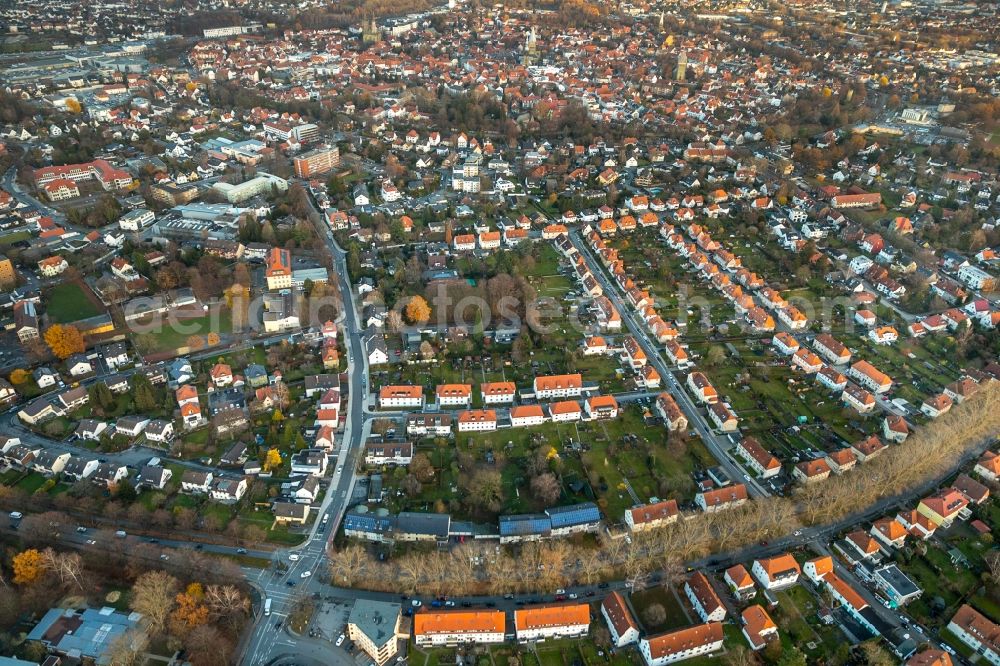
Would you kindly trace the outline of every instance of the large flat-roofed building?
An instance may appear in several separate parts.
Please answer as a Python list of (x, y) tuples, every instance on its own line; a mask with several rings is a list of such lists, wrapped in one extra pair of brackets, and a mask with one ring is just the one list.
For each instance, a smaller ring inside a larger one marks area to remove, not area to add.
[(284, 179), (258, 170), (256, 177), (242, 183), (235, 185), (223, 182), (215, 183), (212, 188), (223, 195), (229, 203), (239, 203), (250, 199), (258, 195), (269, 194), (275, 189), (281, 192), (288, 190), (288, 182)]
[(339, 149), (335, 146), (323, 146), (304, 153), (294, 158), (294, 166), (296, 175), (300, 178), (307, 178), (326, 173), (339, 166), (340, 162)]
[(404, 637), (400, 630), (401, 614), (400, 604), (396, 603), (360, 599), (355, 602), (348, 619), (347, 632), (349, 638), (380, 666), (386, 663), (397, 654), (398, 639)]
[(105, 160), (98, 159), (91, 162), (39, 168), (34, 171), (35, 184), (40, 188), (54, 181), (67, 180), (77, 183), (81, 181), (96, 180), (106, 190), (115, 190), (128, 188), (132, 185), (133, 179), (130, 173), (115, 167)]

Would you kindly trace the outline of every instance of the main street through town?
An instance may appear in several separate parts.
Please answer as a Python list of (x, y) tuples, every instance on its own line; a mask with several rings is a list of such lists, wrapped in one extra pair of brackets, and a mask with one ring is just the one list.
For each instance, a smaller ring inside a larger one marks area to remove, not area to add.
[(267, 663), (290, 651), (283, 628), (285, 620), (299, 600), (318, 591), (318, 576), (324, 576), (327, 544), (336, 532), (354, 493), (358, 460), (371, 425), (366, 419), (365, 406), (368, 389), (368, 362), (361, 335), (357, 306), (348, 271), (345, 252), (336, 242), (331, 232), (324, 226), (320, 231), (333, 259), (342, 301), (339, 323), (344, 336), (347, 353), (348, 382), (347, 391), (347, 414), (334, 473), (307, 540), (294, 548), (276, 551), (272, 568), (253, 572), (249, 579), (264, 599), (271, 599), (270, 615), (258, 614), (245, 648), (243, 663), (251, 665)]

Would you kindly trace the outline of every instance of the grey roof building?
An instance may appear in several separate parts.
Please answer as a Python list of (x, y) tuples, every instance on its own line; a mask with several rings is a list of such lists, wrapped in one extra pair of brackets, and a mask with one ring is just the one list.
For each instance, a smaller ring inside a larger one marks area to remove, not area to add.
[(359, 599), (354, 605), (348, 619), (348, 636), (380, 666), (388, 662), (397, 653), (397, 642), (400, 635), (401, 609), (398, 603)]

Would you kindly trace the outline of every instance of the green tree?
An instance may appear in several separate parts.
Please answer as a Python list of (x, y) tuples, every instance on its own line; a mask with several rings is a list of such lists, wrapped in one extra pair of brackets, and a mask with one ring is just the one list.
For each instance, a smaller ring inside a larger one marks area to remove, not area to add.
[(136, 409), (143, 412), (148, 412), (154, 410), (158, 403), (154, 388), (146, 376), (138, 373), (132, 376), (131, 384), (133, 399)]
[(90, 403), (98, 405), (101, 409), (108, 410), (115, 404), (115, 398), (105, 382), (96, 382), (89, 390)]

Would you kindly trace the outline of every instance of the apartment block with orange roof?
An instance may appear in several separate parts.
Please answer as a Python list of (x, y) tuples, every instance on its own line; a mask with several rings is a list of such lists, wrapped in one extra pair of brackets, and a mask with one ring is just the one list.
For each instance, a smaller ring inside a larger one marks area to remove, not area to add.
[(909, 534), (921, 540), (925, 540), (932, 537), (939, 525), (925, 515), (916, 510), (900, 511), (896, 516), (896, 520), (906, 528)]
[(497, 427), (497, 419), (495, 410), (466, 410), (458, 413), (458, 432), (484, 432), (495, 431)]
[(928, 649), (912, 656), (905, 662), (905, 666), (954, 666), (954, 663), (948, 653), (942, 650), (934, 649)]
[(514, 402), (516, 391), (516, 385), (512, 382), (485, 382), (480, 385), (482, 402), (484, 405), (501, 404), (509, 404)]
[(673, 397), (668, 392), (662, 392), (657, 396), (654, 407), (655, 411), (663, 421), (669, 431), (683, 431), (687, 429), (688, 425), (688, 420)]
[(583, 637), (589, 632), (590, 620), (590, 609), (587, 603), (566, 605), (550, 605), (519, 609), (514, 612), (514, 626), (517, 641), (523, 643), (550, 639)]
[(735, 597), (741, 601), (746, 601), (756, 596), (756, 588), (753, 579), (750, 574), (742, 564), (736, 564), (725, 571), (723, 579), (726, 584)]
[(268, 289), (273, 290), (290, 289), (292, 286), (292, 281), (293, 275), (290, 252), (286, 249), (282, 248), (273, 248), (269, 251), (265, 271), (265, 275)]
[(1000, 626), (967, 604), (963, 604), (958, 610), (949, 623), (947, 628), (966, 645), (981, 656), (989, 663), (996, 665), (1000, 664)]
[(540, 405), (523, 405), (510, 408), (509, 414), (512, 427), (528, 427), (541, 425), (546, 421), (544, 411)]
[(973, 470), (974, 473), (987, 481), (996, 482), (1000, 479), (1000, 455), (991, 451), (986, 451), (980, 458)]
[(712, 622), (704, 624), (695, 625), (647, 637), (641, 639), (639, 645), (640, 652), (643, 656), (647, 666), (663, 666), (699, 656), (710, 654), (722, 649), (724, 636), (721, 623)]
[(696, 571), (684, 582), (684, 592), (693, 607), (703, 622), (722, 622), (726, 616), (726, 609), (718, 595), (715, 591), (706, 575), (700, 571)]
[(503, 611), (495, 610), (451, 610), (449, 611), (425, 611), (416, 613), (413, 618), (413, 636), (416, 645), (422, 647), (456, 646), (463, 644), (486, 644), (503, 643), (505, 636), (506, 617)]
[(781, 463), (775, 456), (768, 451), (753, 437), (748, 436), (743, 438), (737, 446), (735, 451), (745, 460), (750, 468), (759, 476), (764, 479), (773, 477), (781, 473)]
[(617, 418), (619, 411), (619, 406), (617, 400), (611, 395), (595, 396), (587, 398), (585, 402), (585, 410), (588, 417), (593, 420), (600, 420)]
[(471, 401), (472, 389), (471, 384), (443, 384), (436, 387), (436, 398), (439, 407), (468, 407)]
[(718, 393), (706, 376), (701, 371), (694, 371), (687, 375), (686, 383), (691, 392), (700, 402), (710, 404), (718, 401)]
[(740, 506), (748, 500), (749, 496), (745, 484), (739, 483), (733, 485), (697, 493), (695, 497), (695, 504), (703, 511), (710, 513)]
[(541, 376), (535, 377), (533, 383), (533, 390), (535, 399), (540, 400), (581, 397), (583, 384), (582, 375), (578, 373), (576, 374)]
[(549, 414), (549, 419), (553, 422), (568, 422), (579, 421), (582, 417), (582, 411), (578, 402), (574, 400), (568, 400), (566, 401), (560, 401), (549, 404), (548, 408)]
[(607, 625), (612, 638), (612, 643), (617, 647), (622, 647), (637, 642), (640, 636), (640, 629), (628, 604), (624, 597), (618, 591), (612, 591), (601, 603), (601, 613)]
[(954, 520), (966, 517), (971, 514), (968, 508), (969, 500), (960, 492), (952, 488), (940, 489), (931, 495), (922, 499), (917, 506), (917, 512), (925, 516), (937, 525), (949, 527)]
[(754, 577), (765, 589), (772, 590), (781, 589), (796, 584), (801, 571), (800, 566), (790, 554), (786, 553), (774, 557), (755, 560), (751, 568), (751, 572)]
[(883, 393), (891, 389), (892, 381), (890, 377), (880, 371), (867, 361), (863, 360), (859, 360), (853, 364), (847, 372), (848, 376), (856, 381), (863, 387), (876, 393)]
[(379, 407), (383, 409), (390, 408), (408, 408), (421, 409), (424, 405), (424, 398), (423, 387), (410, 385), (390, 385), (381, 387), (379, 394)]
[(679, 517), (679, 510), (677, 501), (672, 499), (639, 506), (626, 510), (624, 517), (625, 524), (631, 532), (638, 532), (671, 524), (677, 521)]
[(751, 605), (741, 612), (742, 633), (748, 642), (752, 650), (757, 651), (764, 649), (768, 643), (778, 639), (778, 631), (777, 626), (765, 609), (759, 605)]
[(905, 540), (908, 535), (906, 528), (898, 521), (892, 518), (884, 517), (875, 521), (869, 533), (886, 548), (902, 548), (905, 544)]

